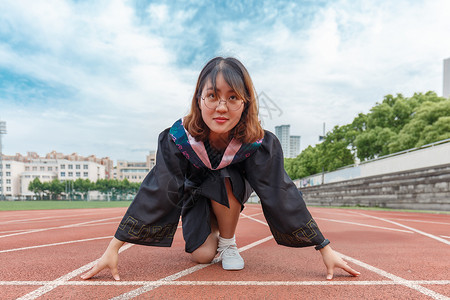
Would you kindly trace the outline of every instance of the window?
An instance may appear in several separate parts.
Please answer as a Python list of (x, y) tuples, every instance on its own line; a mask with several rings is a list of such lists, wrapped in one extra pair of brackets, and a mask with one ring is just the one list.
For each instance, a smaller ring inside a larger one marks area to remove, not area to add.
[(29, 165), (28, 167), (27, 165), (25, 168), (25, 171), (29, 171), (30, 169)]
[(52, 167), (48, 167), (48, 171), (53, 171), (53, 168)]
[(6, 187), (6, 191), (11, 191), (11, 187)]
[(88, 172), (84, 172), (83, 175), (84, 177), (88, 177)]
[(6, 172), (6, 176), (11, 176), (11, 172)]
[(11, 179), (6, 179), (6, 184), (11, 184)]
[(81, 176), (80, 172), (76, 172), (76, 177), (80, 177)]
[(11, 167), (11, 165), (10, 164), (6, 164), (6, 169), (10, 169)]
[(80, 169), (81, 167), (81, 165), (76, 165), (76, 169)]
[(83, 168), (86, 170), (88, 169), (88, 165), (86, 164), (82, 166), (84, 167)]
[(32, 167), (32, 171), (37, 171), (37, 167)]
[(65, 165), (64, 164), (60, 166), (60, 169), (65, 169)]
[(25, 178), (30, 178), (32, 176), (28, 175), (25, 175)]
[(61, 177), (65, 177), (65, 172), (61, 172)]
[(73, 169), (73, 165), (68, 165), (68, 169)]
[(73, 172), (68, 172), (68, 176), (71, 177), (73, 177)]
[(45, 167), (40, 167), (40, 171), (45, 171)]

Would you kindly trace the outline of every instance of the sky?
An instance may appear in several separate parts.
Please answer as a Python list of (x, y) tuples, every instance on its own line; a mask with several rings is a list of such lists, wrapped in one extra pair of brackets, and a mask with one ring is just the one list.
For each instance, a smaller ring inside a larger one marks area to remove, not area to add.
[(67, 154), (94, 155), (115, 160), (144, 161), (149, 151), (156, 150), (159, 133), (187, 114), (199, 72), (208, 61), (217, 56), (234, 56), (247, 67), (259, 96), (260, 118), (265, 129), (274, 131), (275, 126), (290, 124), (290, 135), (301, 135), (301, 148), (316, 144), (325, 124), (327, 132), (334, 127), (350, 123), (360, 113), (366, 113), (386, 95), (400, 93), (407, 97), (419, 92), (433, 91), (442, 96), (443, 76), (443, 60), (450, 57), (450, 0), (419, 0), (315, 1), (182, 1), (56, 0), (30, 1), (0, 0), (0, 120), (7, 122), (7, 134), (2, 136), (3, 153), (9, 155), (33, 151), (42, 156), (53, 150)]

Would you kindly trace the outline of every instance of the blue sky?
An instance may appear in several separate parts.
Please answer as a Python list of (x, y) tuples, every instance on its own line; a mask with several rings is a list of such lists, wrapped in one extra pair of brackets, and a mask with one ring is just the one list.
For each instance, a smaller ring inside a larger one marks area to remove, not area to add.
[(359, 112), (365, 113), (386, 95), (400, 93), (406, 96), (431, 90), (442, 94), (443, 59), (450, 57), (450, 2), (445, 0), (427, 1), (228, 1), (30, 1), (5, 0), (0, 2), (0, 119), (7, 122), (8, 134), (3, 137), (3, 152), (9, 155), (34, 151), (42, 155), (54, 150), (68, 154), (75, 152), (84, 155), (108, 156), (115, 160), (120, 159), (143, 161), (149, 150), (156, 150), (158, 134), (187, 112), (198, 74), (205, 63), (215, 56), (235, 56), (244, 63), (252, 76), (257, 92), (265, 94), (265, 101), (261, 106), (261, 118), (266, 129), (273, 131), (276, 125), (291, 124), (291, 135), (302, 135), (302, 148), (317, 143), (324, 121), (328, 130), (334, 126), (350, 123)]

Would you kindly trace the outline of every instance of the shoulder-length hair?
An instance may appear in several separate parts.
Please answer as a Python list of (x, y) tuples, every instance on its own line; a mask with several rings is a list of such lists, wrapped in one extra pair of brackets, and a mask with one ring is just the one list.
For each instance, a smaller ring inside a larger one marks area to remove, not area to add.
[(260, 124), (258, 117), (258, 110), (256, 94), (252, 81), (248, 72), (244, 66), (239, 60), (230, 57), (228, 58), (216, 57), (207, 63), (200, 73), (192, 100), (190, 112), (183, 120), (183, 124), (186, 130), (198, 141), (207, 141), (210, 130), (203, 120), (199, 106), (199, 102), (204, 86), (210, 79), (215, 91), (216, 87), (216, 77), (220, 72), (227, 83), (233, 90), (244, 102), (244, 109), (237, 125), (230, 132), (232, 137), (243, 143), (252, 143), (264, 137), (264, 131)]

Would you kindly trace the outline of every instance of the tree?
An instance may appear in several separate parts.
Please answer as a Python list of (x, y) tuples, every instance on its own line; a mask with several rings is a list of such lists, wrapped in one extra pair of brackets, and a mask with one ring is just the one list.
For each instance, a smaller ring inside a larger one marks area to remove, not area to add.
[(356, 156), (362, 161), (420, 146), (445, 139), (450, 138), (450, 99), (439, 97), (434, 91), (426, 93), (416, 93), (410, 98), (404, 97), (400, 94), (394, 95), (386, 95), (381, 103), (377, 103), (368, 114), (361, 113), (349, 124), (341, 126), (335, 126), (332, 131), (327, 133), (322, 143), (305, 149), (295, 159), (285, 159), (285, 170), (291, 178), (300, 178), (326, 171), (332, 171), (343, 166), (353, 164)]
[(43, 184), (41, 183), (40, 179), (36, 177), (34, 180), (29, 183), (28, 190), (32, 191), (34, 193), (38, 196), (41, 201), (42, 199), (42, 194), (44, 190), (43, 188)]

